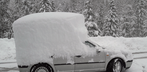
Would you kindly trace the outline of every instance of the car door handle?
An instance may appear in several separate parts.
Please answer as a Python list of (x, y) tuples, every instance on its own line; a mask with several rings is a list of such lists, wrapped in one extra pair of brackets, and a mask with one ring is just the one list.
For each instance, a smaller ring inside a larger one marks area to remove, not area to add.
[(80, 58), (81, 56), (82, 55), (78, 55), (74, 57)]

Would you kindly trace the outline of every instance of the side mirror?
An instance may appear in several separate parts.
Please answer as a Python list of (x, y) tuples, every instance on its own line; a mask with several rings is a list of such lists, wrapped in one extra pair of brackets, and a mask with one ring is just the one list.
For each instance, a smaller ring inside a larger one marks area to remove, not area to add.
[(95, 51), (98, 53), (102, 52), (98, 49)]

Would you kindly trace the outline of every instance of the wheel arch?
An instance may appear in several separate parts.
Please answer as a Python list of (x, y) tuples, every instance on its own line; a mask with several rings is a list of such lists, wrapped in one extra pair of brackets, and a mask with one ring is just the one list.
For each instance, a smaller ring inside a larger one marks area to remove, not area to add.
[(49, 69), (50, 67), (52, 71), (55, 72), (56, 72), (54, 66), (51, 64), (43, 62), (38, 62), (40, 63), (35, 64), (31, 67), (29, 72), (31, 72), (35, 66), (42, 65), (49, 66)]
[(126, 68), (126, 64), (124, 59), (119, 57), (114, 57), (116, 58), (113, 58), (108, 62), (106, 66), (106, 70), (107, 70), (108, 66), (113, 60), (118, 59), (120, 60), (123, 65), (124, 68)]

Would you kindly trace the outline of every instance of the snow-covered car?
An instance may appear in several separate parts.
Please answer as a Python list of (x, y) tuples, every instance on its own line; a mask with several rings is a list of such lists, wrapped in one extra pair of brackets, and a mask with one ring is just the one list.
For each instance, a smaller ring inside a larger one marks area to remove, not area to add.
[[(48, 12), (46, 13), (40, 13), (28, 15), (21, 18), (20, 18), (13, 23), (14, 36), (16, 48), (16, 56), (18, 67), (20, 72), (53, 72), (68, 71), (66, 72), (73, 71), (92, 71), (96, 70), (99, 71), (116, 72), (120, 72), (124, 69), (126, 69), (130, 67), (132, 63), (133, 59), (132, 57), (132, 53), (127, 50), (122, 49), (126, 47), (120, 44), (122, 43), (117, 43), (117, 41), (111, 42), (114, 40), (109, 40), (109, 36), (107, 41), (102, 37), (88, 38), (87, 32), (86, 28), (84, 24), (84, 16), (81, 14), (72, 13), (58, 12)], [(115, 42), (116, 46), (113, 44)]]

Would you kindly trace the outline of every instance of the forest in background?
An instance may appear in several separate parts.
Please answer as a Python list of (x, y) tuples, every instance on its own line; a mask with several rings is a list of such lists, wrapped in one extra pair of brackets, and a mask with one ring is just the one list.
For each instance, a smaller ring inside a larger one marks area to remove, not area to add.
[(12, 38), (13, 36), (12, 25), (14, 21), (23, 16), (28, 15), (33, 13), (48, 12), (71, 12), (83, 14), (85, 17), (85, 27), (86, 27), (88, 31), (88, 35), (92, 37), (95, 36), (105, 36), (122, 37), (120, 36), (127, 37), (143, 37), (147, 36), (147, 0), (0, 0), (0, 38)]

